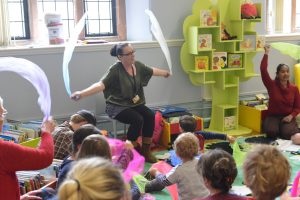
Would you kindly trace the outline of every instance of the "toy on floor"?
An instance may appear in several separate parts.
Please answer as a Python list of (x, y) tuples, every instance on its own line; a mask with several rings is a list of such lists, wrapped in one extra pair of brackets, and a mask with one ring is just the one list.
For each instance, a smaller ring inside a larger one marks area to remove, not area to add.
[[(129, 163), (127, 167), (123, 172), (123, 176), (126, 183), (128, 183), (132, 178), (134, 174), (141, 174), (144, 169), (145, 160), (143, 156), (142, 156), (134, 149), (132, 149), (133, 154), (133, 158)], [(108, 141), (110, 145), (113, 158), (113, 162), (116, 162), (121, 154), (126, 144), (122, 141), (117, 139), (108, 138)]]
[[(154, 177), (152, 177), (149, 171), (144, 175), (146, 176), (143, 176), (139, 174), (134, 175), (133, 178), (133, 179), (141, 194), (141, 199), (143, 199), (147, 193), (145, 193), (145, 187), (148, 181), (150, 181), (154, 179)], [(159, 170), (161, 173), (166, 174), (172, 169), (172, 166), (171, 166), (167, 163), (163, 161), (160, 161), (154, 164), (151, 166)], [(178, 200), (178, 194), (177, 185), (175, 184), (171, 185), (166, 187), (171, 196), (173, 200)]]

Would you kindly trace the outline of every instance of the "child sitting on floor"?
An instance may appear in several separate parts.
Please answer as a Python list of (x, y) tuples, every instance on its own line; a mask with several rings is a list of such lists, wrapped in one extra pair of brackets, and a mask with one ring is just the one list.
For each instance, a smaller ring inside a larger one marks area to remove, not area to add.
[[(109, 144), (107, 140), (108, 139), (103, 136), (98, 134), (94, 134), (86, 137), (81, 145), (77, 156), (77, 160), (88, 157), (93, 157), (95, 156), (104, 158), (108, 160), (112, 161), (112, 155), (111, 150)], [(120, 156), (119, 156), (115, 162), (115, 165), (119, 167), (120, 169), (125, 170), (129, 164), (129, 163), (133, 158), (133, 154), (130, 148), (125, 147), (122, 151)]]
[(193, 116), (185, 115), (183, 116), (181, 116), (179, 120), (179, 125), (182, 132), (191, 132), (197, 134), (202, 135), (204, 139), (214, 139), (227, 140), (231, 143), (234, 143), (235, 139), (233, 136), (228, 135), (220, 133), (216, 133), (204, 131), (195, 131), (197, 126), (197, 124), (196, 120)]
[(291, 173), (291, 169), (288, 161), (286, 158), (276, 147), (268, 145), (258, 145), (252, 148), (252, 150), (247, 155), (243, 165), (244, 181), (247, 186), (251, 189), (253, 196), (255, 200), (273, 200), (285, 192), (287, 188), (288, 182), (290, 178)]
[(156, 178), (146, 183), (145, 190), (146, 194), (147, 193), (155, 191), (160, 191), (166, 187), (176, 183), (177, 185), (180, 199), (193, 199), (197, 197), (207, 197), (209, 194), (209, 192), (205, 186), (202, 178), (195, 175), (197, 172), (196, 167), (198, 160), (194, 157), (198, 154), (199, 148), (199, 143), (197, 138), (194, 134), (190, 133), (181, 133), (177, 138), (174, 143), (174, 148), (177, 155), (182, 160), (182, 164), (180, 164), (173, 168), (168, 174), (164, 175), (159, 172), (157, 168), (150, 168), (149, 170), (150, 174)]
[[(189, 132), (194, 133), (197, 138), (198, 138), (199, 142), (200, 151), (203, 151), (204, 140), (209, 139), (214, 139), (227, 140), (231, 143), (233, 143), (235, 140), (236, 139), (232, 136), (224, 134), (219, 133), (215, 133), (204, 131), (195, 131), (197, 126), (197, 122), (195, 118), (192, 116), (188, 115), (184, 115), (180, 117), (179, 122), (179, 128), (181, 132)], [(174, 150), (170, 150), (172, 151), (169, 151), (170, 155), (170, 164), (173, 166), (175, 166), (181, 163), (181, 161), (176, 154)]]
[(236, 177), (238, 172), (236, 164), (233, 157), (227, 152), (223, 150), (219, 149), (214, 149), (204, 153), (199, 160), (197, 166), (197, 170), (200, 175), (203, 179), (206, 186), (210, 192), (210, 196), (205, 198), (198, 198), (194, 200), (246, 200), (246, 197), (240, 196), (234, 194), (230, 194), (229, 192)]
[(77, 161), (69, 172), (67, 177), (59, 189), (59, 199), (69, 200), (74, 199), (80, 200), (93, 199), (120, 200), (127, 200), (131, 199), (125, 183), (123, 179), (122, 175), (117, 167), (116, 167), (109, 161), (99, 157), (92, 157), (90, 158), (84, 158)]

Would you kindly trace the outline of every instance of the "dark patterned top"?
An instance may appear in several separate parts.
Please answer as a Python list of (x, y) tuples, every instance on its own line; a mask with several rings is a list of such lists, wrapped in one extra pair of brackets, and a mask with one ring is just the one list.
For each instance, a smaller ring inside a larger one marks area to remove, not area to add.
[(71, 152), (71, 148), (73, 133), (74, 133), (70, 126), (68, 121), (67, 121), (62, 124), (56, 127), (52, 134), (53, 135), (54, 143), (54, 158), (63, 160), (65, 157), (69, 156)]

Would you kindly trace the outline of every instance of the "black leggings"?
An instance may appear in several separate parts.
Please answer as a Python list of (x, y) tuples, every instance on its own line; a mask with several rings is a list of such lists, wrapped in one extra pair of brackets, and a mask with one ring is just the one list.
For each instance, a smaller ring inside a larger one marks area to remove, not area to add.
[(139, 105), (139, 106), (128, 108), (119, 113), (115, 118), (117, 120), (121, 122), (126, 124), (130, 124), (130, 125), (127, 132), (127, 139), (131, 141), (136, 141), (140, 134), (140, 132), (143, 137), (152, 137), (154, 128), (155, 121), (155, 115), (153, 111), (146, 106), (144, 105)]

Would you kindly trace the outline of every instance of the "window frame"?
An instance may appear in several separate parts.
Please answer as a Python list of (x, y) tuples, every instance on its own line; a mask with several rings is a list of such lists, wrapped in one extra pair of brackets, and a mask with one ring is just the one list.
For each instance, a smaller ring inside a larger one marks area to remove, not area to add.
[[(296, 4), (296, 0), (292, 0), (292, 17), (291, 21), (292, 25), (291, 23), (292, 31), (293, 33), (298, 32), (300, 33), (300, 27), (297, 28), (296, 23), (297, 13), (296, 8), (297, 8)], [(298, 3), (300, 3), (299, 1)]]
[[(122, 41), (126, 40), (127, 37), (126, 32), (126, 9), (125, 0), (111, 0), (116, 2), (115, 3), (116, 21), (115, 25), (116, 31), (116, 36), (103, 36), (89, 37), (85, 37), (84, 33), (85, 29), (81, 32), (78, 39), (82, 40), (86, 40), (91, 39), (95, 40), (116, 41)], [(39, 26), (38, 28), (39, 20), (37, 4), (37, 0), (23, 0), (27, 2), (27, 9), (24, 8), (24, 12), (26, 10), (28, 19), (27, 17), (27, 22), (29, 30), (28, 29), (29, 37), (23, 39), (23, 41), (29, 41), (33, 42), (37, 41), (40, 36), (39, 35), (39, 28), (40, 30)], [(76, 24), (79, 20), (80, 20), (84, 13), (84, 4), (83, 0), (74, 0), (74, 19)]]
[[(11, 37), (13, 41), (14, 40), (17, 40), (22, 39), (29, 40), (30, 38), (30, 27), (29, 22), (30, 24), (29, 17), (29, 11), (28, 2), (27, 0), (23, 0), (19, 2), (20, 1), (17, 1), (12, 3), (16, 3), (20, 4), (20, 10), (22, 14), (22, 18), (21, 19), (16, 21), (12, 21), (12, 23), (17, 22), (22, 22), (22, 29), (24, 33), (24, 37), (15, 36)], [(8, 25), (11, 26), (11, 24)]]
[[(267, 34), (275, 35), (280, 34), (285, 34), (287, 35), (292, 34), (290, 35), (296, 34), (300, 34), (300, 28), (296, 28), (296, 13), (297, 15), (296, 6), (297, 0), (291, 0), (291, 9), (289, 13), (291, 13), (290, 16), (290, 21), (289, 28), (288, 26), (289, 31), (285, 31), (283, 25), (285, 20), (284, 19), (285, 14), (284, 9), (284, 0), (267, 0), (266, 3), (266, 20)], [(270, 5), (276, 4), (276, 8), (274, 10), (274, 7), (270, 8)], [(274, 23), (273, 25), (273, 29), (272, 30), (271, 24)], [(283, 5), (278, 5), (278, 4), (282, 4)], [(269, 2), (272, 1), (272, 3)], [(279, 12), (281, 13), (276, 13)], [(279, 29), (280, 31), (277, 30)]]

